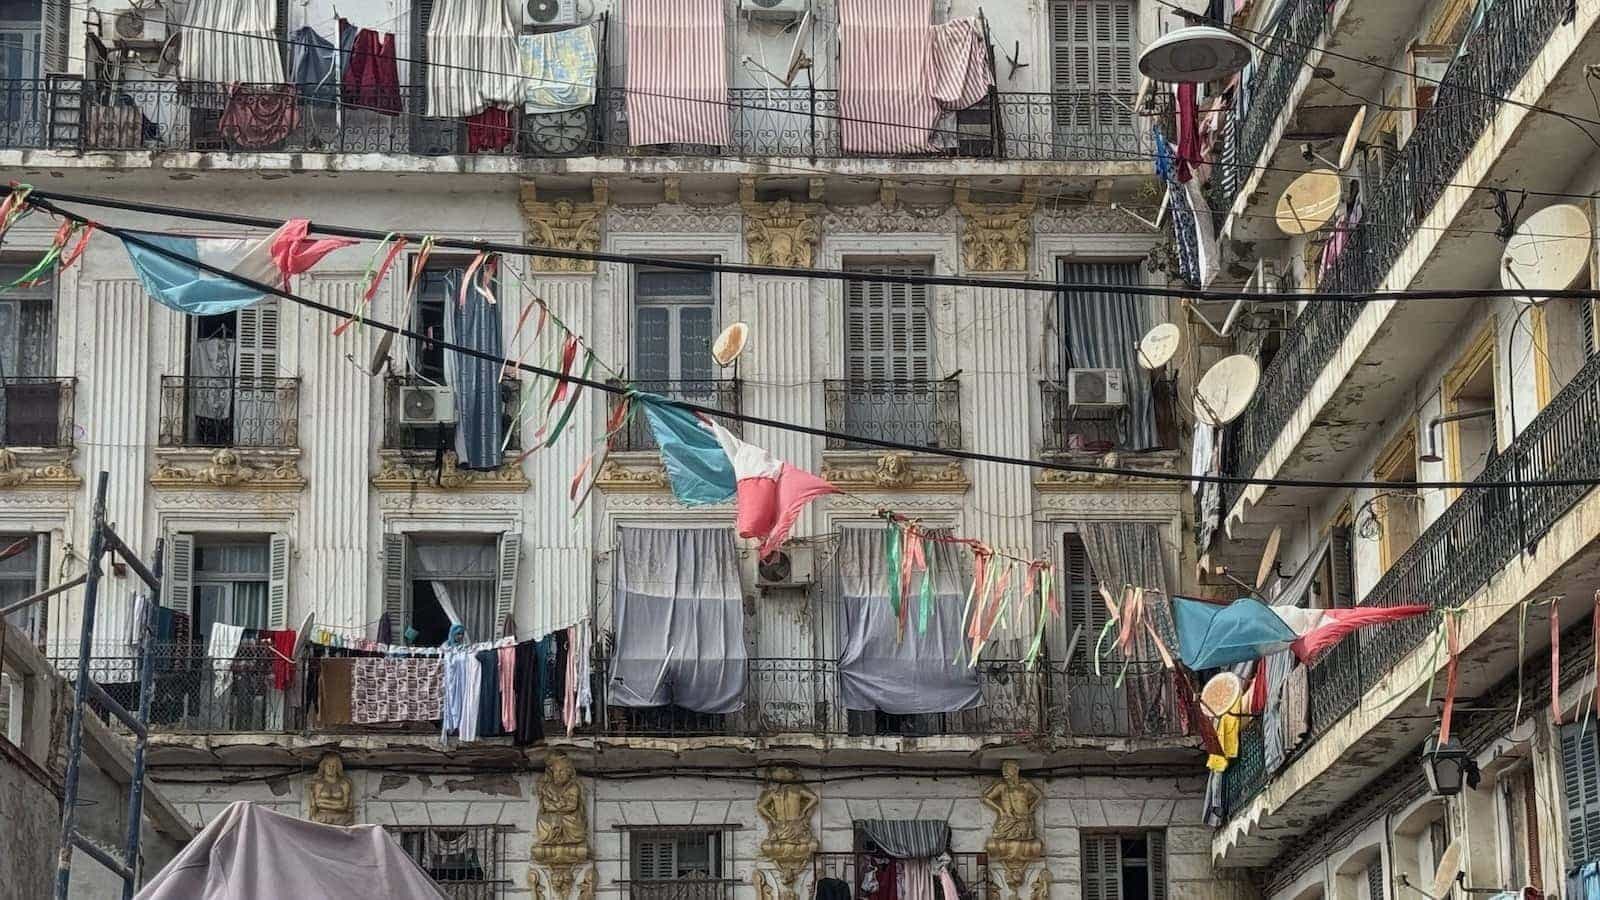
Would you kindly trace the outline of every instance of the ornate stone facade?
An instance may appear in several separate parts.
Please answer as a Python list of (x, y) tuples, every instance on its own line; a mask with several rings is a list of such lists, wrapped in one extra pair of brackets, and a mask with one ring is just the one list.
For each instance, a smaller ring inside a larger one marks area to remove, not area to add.
[[(577, 202), (566, 199), (542, 201), (537, 198), (537, 188), (531, 180), (521, 183), (519, 201), (528, 244), (559, 250), (593, 253), (599, 251), (602, 222), (610, 195), (604, 178), (594, 178), (592, 202)], [(595, 260), (533, 256), (530, 262), (535, 272), (570, 272), (591, 273), (597, 270)]]
[[(741, 205), (744, 211), (744, 229), (749, 264), (793, 268), (806, 268), (812, 266), (819, 233), (818, 218), (821, 207), (814, 203), (795, 203), (785, 199), (764, 204), (755, 200), (755, 179), (747, 176), (741, 180)], [(813, 194), (819, 190), (818, 179), (813, 179)]]
[(307, 815), (311, 821), (326, 825), (347, 826), (354, 825), (356, 820), (356, 806), (353, 783), (344, 771), (341, 757), (337, 753), (327, 752), (319, 760), (317, 773), (307, 781), (305, 791), (308, 806)]
[(372, 479), (372, 485), (380, 490), (393, 491), (525, 491), (531, 486), (520, 466), (507, 463), (494, 470), (470, 470), (460, 468), (458, 458), (454, 451), (445, 451), (440, 466), (434, 466), (431, 459), (419, 459), (405, 455), (385, 453), (379, 472)]
[[(592, 897), (594, 872), (590, 862), (592, 858), (589, 839), (588, 810), (582, 786), (569, 759), (559, 752), (547, 755), (545, 774), (540, 778), (537, 790), (538, 808), (535, 839), (532, 849), (533, 861), (546, 868), (552, 893), (551, 900), (568, 900), (580, 868), (585, 870), (585, 883), (580, 892), (586, 897)], [(537, 869), (530, 876), (531, 887), (542, 897), (541, 877)]]
[(83, 483), (71, 466), (73, 451), (69, 449), (60, 451), (19, 451), (8, 448), (0, 448), (0, 488), (60, 489), (78, 487)]
[(1036, 188), (1030, 183), (1025, 186), (1021, 200), (1015, 203), (999, 204), (978, 203), (972, 200), (969, 182), (962, 178), (955, 187), (955, 202), (965, 219), (962, 235), (963, 259), (967, 272), (1024, 272), (1028, 270), (1029, 252), (1032, 236), (1032, 216), (1037, 203)]
[(157, 467), (150, 480), (154, 487), (172, 489), (219, 489), (258, 492), (294, 492), (304, 488), (307, 482), (298, 469), (299, 451), (244, 451), (221, 447), (215, 450), (158, 451)]
[(1043, 859), (1044, 846), (1038, 835), (1036, 811), (1044, 796), (1038, 787), (1020, 777), (1020, 766), (1014, 759), (1002, 763), (1002, 776), (989, 786), (982, 797), (982, 804), (994, 813), (995, 819), (990, 837), (984, 846), (992, 862), (998, 862), (1004, 870), (1006, 884), (1014, 897), (1020, 897), (1029, 867)]
[(941, 458), (920, 458), (908, 453), (890, 452), (876, 455), (868, 454), (830, 455), (824, 463), (820, 476), (845, 490), (911, 491), (961, 493), (970, 489), (970, 482), (959, 462)]
[(819, 846), (812, 829), (811, 818), (819, 803), (818, 795), (800, 782), (797, 771), (787, 767), (777, 767), (772, 771), (770, 784), (758, 799), (756, 811), (767, 824), (767, 836), (760, 846), (762, 855), (777, 866), (780, 884), (777, 900), (798, 900), (797, 883), (804, 872), (810, 868), (813, 856)]
[(612, 457), (605, 461), (596, 476), (595, 486), (604, 490), (615, 492), (644, 491), (667, 491), (669, 487), (664, 468), (658, 455), (651, 458), (635, 460)]
[[(1097, 487), (1125, 489), (1180, 490), (1184, 482), (1167, 479), (1143, 478), (1137, 476), (1103, 472), (1046, 469), (1039, 471), (1034, 480), (1035, 486), (1039, 491), (1066, 491)], [(1175, 451), (1161, 451), (1137, 454), (1125, 457), (1114, 451), (1102, 455), (1088, 454), (1056, 454), (1051, 457), (1054, 461), (1087, 467), (1144, 471), (1156, 473), (1171, 473), (1176, 471), (1177, 455)]]

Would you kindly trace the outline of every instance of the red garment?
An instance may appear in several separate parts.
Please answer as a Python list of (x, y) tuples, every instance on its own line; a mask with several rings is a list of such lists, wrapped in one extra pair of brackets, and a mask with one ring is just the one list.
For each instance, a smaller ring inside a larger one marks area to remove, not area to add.
[(296, 88), (291, 85), (273, 85), (269, 84), (247, 85), (241, 84), (233, 88), (219, 122), (220, 133), (235, 147), (241, 149), (267, 149), (280, 144), (298, 124), (298, 101)]
[[(387, 115), (398, 115), (401, 111), (401, 103), (394, 35), (363, 28), (357, 32), (341, 78), (343, 101), (345, 105), (360, 109), (374, 111)], [(352, 27), (346, 20), (340, 19), (341, 36)]]
[(489, 106), (483, 112), (464, 118), (467, 125), (467, 152), (471, 153), (500, 151), (509, 149), (512, 143), (513, 132), (510, 126), (510, 110), (501, 107)]
[(1179, 183), (1187, 183), (1193, 176), (1193, 167), (1202, 164), (1199, 114), (1197, 106), (1196, 85), (1192, 83), (1180, 83), (1176, 88), (1177, 106), (1176, 126), (1178, 142), (1176, 154), (1176, 171)]
[(275, 689), (281, 691), (286, 690), (292, 681), (294, 666), (292, 659), (297, 636), (296, 630), (266, 630), (261, 633), (270, 643), (275, 652), (272, 656), (272, 684)]

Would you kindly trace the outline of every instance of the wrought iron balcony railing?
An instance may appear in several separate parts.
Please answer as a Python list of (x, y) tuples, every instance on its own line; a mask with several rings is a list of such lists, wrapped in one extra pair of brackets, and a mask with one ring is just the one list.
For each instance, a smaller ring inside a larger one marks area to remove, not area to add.
[[(236, 151), (442, 155), (487, 154), (536, 158), (652, 154), (830, 159), (872, 155), (846, 151), (840, 139), (838, 90), (808, 88), (733, 88), (729, 93), (730, 146), (629, 147), (625, 88), (599, 86), (593, 106), (562, 113), (531, 115), (513, 109), (507, 128), (475, 127), (460, 119), (428, 117), (424, 89), (404, 84), (385, 96), (359, 103), (273, 85), (244, 85), (237, 96), (229, 86), (148, 81), (103, 82), (60, 77), (0, 80), (0, 148), (93, 151)], [(999, 93), (956, 115), (952, 133), (937, 136), (938, 151), (925, 154), (969, 158), (1080, 161), (1133, 160), (1149, 156), (1148, 132), (1131, 106), (1134, 95), (1099, 92), (1021, 93)], [(233, 107), (252, 115), (229, 114)]]
[(182, 376), (162, 376), (161, 387), (159, 445), (163, 447), (218, 447), (288, 449), (298, 447), (298, 379)]
[[(181, 733), (233, 732), (280, 732), (298, 730), (301, 722), (301, 690), (303, 670), (299, 664), (286, 669), (291, 681), (283, 688), (275, 686), (274, 653), (269, 645), (251, 642), (242, 643), (234, 659), (213, 659), (205, 655), (205, 648), (197, 643), (158, 643), (154, 648), (150, 727), (154, 731)], [(94, 656), (90, 672), (126, 709), (138, 709), (139, 661), (135, 656)], [(76, 656), (51, 659), (57, 670), (69, 679), (76, 677), (78, 660)], [(121, 726), (103, 710), (94, 710), (108, 725)]]
[[(432, 388), (446, 390), (418, 376), (389, 376), (386, 380), (383, 449), (418, 452), (435, 452), (453, 449), (456, 425), (452, 422), (428, 422), (423, 416), (413, 419), (403, 412), (408, 389)], [(521, 381), (507, 378), (500, 383), (501, 433), (502, 441), (509, 434), (508, 450), (519, 450), (521, 446), (517, 417), (521, 411)]]
[(1039, 383), (1043, 404), (1042, 441), (1044, 453), (1117, 450), (1130, 451), (1173, 449), (1175, 445), (1172, 425), (1174, 421), (1172, 395), (1163, 382), (1151, 397), (1155, 444), (1147, 446), (1130, 447), (1129, 407), (1075, 407), (1070, 403), (1067, 386), (1060, 381), (1044, 380)]
[[(737, 379), (708, 379), (704, 380), (647, 381), (631, 382), (631, 386), (640, 391), (737, 413), (740, 409), (741, 387)], [(658, 448), (646, 417), (637, 410), (616, 437), (614, 449), (620, 451), (654, 451)], [(736, 435), (742, 433), (742, 423), (736, 420), (722, 420), (721, 424)], [(613, 404), (621, 398), (613, 395)]]
[[(824, 385), (827, 428), (832, 431), (860, 437), (903, 443), (922, 447), (953, 449), (961, 447), (961, 422), (958, 381), (858, 380), (827, 380)], [(826, 446), (830, 449), (871, 449), (872, 445), (853, 442), (843, 438), (829, 437)]]
[[(1319, 291), (1361, 293), (1377, 289), (1459, 169), (1508, 93), (1516, 87), (1570, 8), (1569, 0), (1507, 0), (1487, 6), (1482, 23), (1471, 35), (1441, 81), (1430, 109), (1419, 115), (1417, 126), (1389, 169), (1376, 184), (1362, 189), (1362, 222), (1350, 231), (1347, 243), (1319, 280)], [(1366, 306), (1360, 303), (1311, 303), (1297, 318), (1265, 372), (1253, 403), (1230, 429), (1225, 442), (1225, 472), (1252, 475)], [(1297, 5), (1285, 19), (1318, 19), (1324, 0), (1291, 0)], [(1252, 121), (1258, 111), (1269, 121), (1283, 113), (1280, 105), (1264, 102), (1258, 91)], [(1223, 510), (1232, 509), (1244, 487), (1230, 484), (1223, 489)], [(1260, 154), (1249, 156), (1247, 139), (1246, 159), (1255, 164)]]
[(74, 442), (74, 419), (75, 379), (54, 377), (0, 377), (0, 447), (72, 447)]
[[(1426, 602), (1438, 609), (1454, 609), (1467, 601), (1526, 548), (1532, 548), (1591, 488), (1581, 483), (1568, 486), (1468, 488), (1434, 520), (1363, 598), (1361, 606), (1392, 606)], [(1502, 453), (1492, 459), (1476, 481), (1487, 485), (1532, 480), (1586, 480), (1600, 478), (1600, 356), (1595, 356), (1575, 376)], [(1356, 633), (1314, 662), (1308, 672), (1311, 732), (1300, 753), (1360, 702), (1398, 662), (1424, 643), (1437, 627), (1442, 614), (1436, 613)], [(1230, 815), (1255, 796), (1271, 778), (1260, 758), (1260, 722), (1250, 722), (1241, 732), (1241, 757), (1227, 769), (1224, 795)]]
[(1130, 663), (1125, 668), (1120, 661), (1106, 663), (1098, 675), (1086, 663), (1075, 663), (1065, 670), (1045, 664), (1045, 720), (1051, 734), (1058, 737), (1121, 737), (1147, 739), (1180, 738), (1185, 732), (1179, 712), (1172, 673), (1159, 663)]

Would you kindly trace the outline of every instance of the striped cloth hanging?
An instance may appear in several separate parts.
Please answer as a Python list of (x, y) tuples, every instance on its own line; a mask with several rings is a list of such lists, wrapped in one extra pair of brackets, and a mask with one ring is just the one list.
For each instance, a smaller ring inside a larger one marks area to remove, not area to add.
[(209, 0), (191, 3), (184, 22), (179, 76), (182, 81), (221, 84), (245, 83), (278, 85), (285, 82), (274, 3), (270, 0)]
[(722, 0), (626, 0), (624, 26), (627, 61), (626, 102), (629, 142), (633, 146), (677, 143), (716, 146), (731, 146), (725, 25)]
[(427, 115), (434, 117), (467, 117), (481, 113), (490, 105), (521, 106), (523, 90), (516, 32), (501, 0), (436, 0), (427, 29)]

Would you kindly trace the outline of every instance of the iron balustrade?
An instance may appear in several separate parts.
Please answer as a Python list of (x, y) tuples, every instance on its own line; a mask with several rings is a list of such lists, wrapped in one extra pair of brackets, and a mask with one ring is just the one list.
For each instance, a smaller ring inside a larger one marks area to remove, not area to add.
[(68, 448), (74, 446), (75, 434), (74, 407), (76, 380), (69, 377), (2, 377), (0, 381), (0, 446)]
[[(997, 896), (989, 875), (987, 853), (951, 852), (950, 872), (955, 881), (960, 900), (990, 900)], [(859, 890), (860, 881), (875, 855), (863, 852), (830, 852), (813, 853), (814, 884), (824, 879), (836, 879), (850, 886), (850, 896), (864, 895), (868, 892)]]
[[(628, 382), (629, 386), (639, 391), (737, 413), (740, 412), (741, 385), (737, 379), (703, 379), (698, 380), (644, 381)], [(612, 449), (620, 451), (653, 451), (658, 449), (648, 419), (642, 410), (636, 407), (631, 416), (615, 437)], [(736, 420), (720, 419), (719, 423), (737, 435), (742, 433), (742, 423)], [(613, 394), (610, 401), (615, 404), (623, 398)]]
[[(1465, 489), (1380, 578), (1359, 604), (1370, 608), (1426, 603), (1437, 610), (1459, 608), (1526, 549), (1532, 549), (1591, 488), (1581, 484), (1566, 486), (1516, 486), (1516, 481), (1600, 479), (1600, 356), (1593, 357), (1501, 454), (1491, 459), (1475, 482), (1509, 486)], [(1297, 752), (1302, 752), (1358, 704), (1399, 661), (1435, 636), (1443, 614), (1435, 613), (1356, 632), (1312, 663), (1308, 672), (1310, 733)], [(1225, 782), (1225, 805), (1231, 816), (1262, 789), (1272, 777), (1259, 763), (1234, 761)], [(1241, 751), (1262, 739), (1252, 722), (1241, 733)]]
[[(160, 643), (153, 645), (153, 678), (149, 725), (150, 731), (174, 733), (285, 732), (298, 730), (301, 721), (303, 665), (290, 665), (285, 671), (290, 679), (284, 688), (276, 687), (274, 661), (278, 658), (269, 646), (255, 641), (241, 644), (234, 658), (210, 658), (199, 643)], [(95, 656), (90, 675), (126, 708), (138, 708), (138, 657)], [(52, 658), (53, 665), (69, 680), (76, 676), (77, 656)], [(123, 727), (95, 704), (94, 711), (109, 727)]]
[(438, 826), (384, 825), (385, 829), (450, 900), (495, 900), (506, 896), (512, 881), (506, 870), (508, 844), (515, 829), (509, 825), (464, 825)]
[[(875, 380), (852, 379), (824, 381), (826, 428), (833, 432), (930, 448), (958, 449), (961, 445), (961, 423), (958, 382), (951, 380)], [(829, 436), (826, 441), (827, 449), (871, 449), (872, 445), (853, 442), (841, 437)]]
[[(401, 402), (406, 388), (445, 387), (413, 375), (391, 375), (386, 378), (383, 449), (414, 452), (440, 452), (454, 448), (455, 424), (413, 425), (401, 423)], [(500, 382), (501, 432), (502, 439), (509, 437), (508, 451), (521, 448), (519, 417), (526, 413), (530, 415), (537, 411), (521, 409), (521, 380), (505, 379)]]
[(1120, 737), (1150, 739), (1180, 738), (1186, 733), (1180, 716), (1172, 673), (1158, 662), (1135, 662), (1124, 665), (1120, 658), (1103, 660), (1100, 674), (1095, 674), (1087, 663), (1072, 663), (1066, 670), (1048, 662), (1044, 663), (1045, 721), (1051, 736), (1070, 738)]
[[(1127, 447), (1126, 440), (1129, 424), (1129, 406), (1085, 407), (1076, 408), (1070, 403), (1067, 384), (1053, 380), (1041, 380), (1039, 384), (1042, 401), (1042, 451), (1047, 454), (1111, 450), (1134, 451), (1173, 449), (1176, 443), (1172, 425), (1176, 420), (1173, 393), (1163, 385), (1153, 385), (1152, 407), (1156, 428), (1156, 447)], [(1135, 377), (1144, 377), (1146, 373), (1138, 372)]]
[[(1318, 282), (1318, 291), (1358, 294), (1378, 289), (1503, 102), (1502, 98), (1516, 87), (1570, 8), (1570, 0), (1506, 0), (1487, 6), (1483, 22), (1466, 40), (1460, 56), (1449, 67), (1428, 110), (1418, 116), (1417, 126), (1389, 168), (1376, 183), (1367, 182), (1362, 189), (1362, 219), (1350, 232), (1342, 252), (1328, 263)], [(1360, 303), (1312, 303), (1300, 313), (1262, 377), (1261, 387), (1252, 403), (1230, 429), (1225, 441), (1225, 472), (1252, 475), (1366, 306)], [(1257, 112), (1268, 121), (1283, 113), (1281, 104), (1266, 102), (1258, 91), (1246, 128), (1246, 160), (1259, 163), (1260, 153), (1248, 153)], [(1297, 0), (1285, 21), (1322, 14), (1302, 7), (1323, 8), (1323, 0)], [(1233, 508), (1244, 486), (1226, 485), (1223, 490), (1223, 511)], [(1268, 81), (1261, 90), (1275, 90)], [(1259, 126), (1270, 131), (1270, 121)]]
[(195, 376), (163, 376), (161, 380), (159, 445), (163, 447), (216, 447), (290, 449), (298, 447), (298, 378), (251, 378)]
[(672, 879), (634, 879), (617, 882), (625, 886), (627, 896), (632, 900), (729, 900), (734, 894), (735, 888), (744, 883), (738, 879), (707, 877), (683, 877)]

